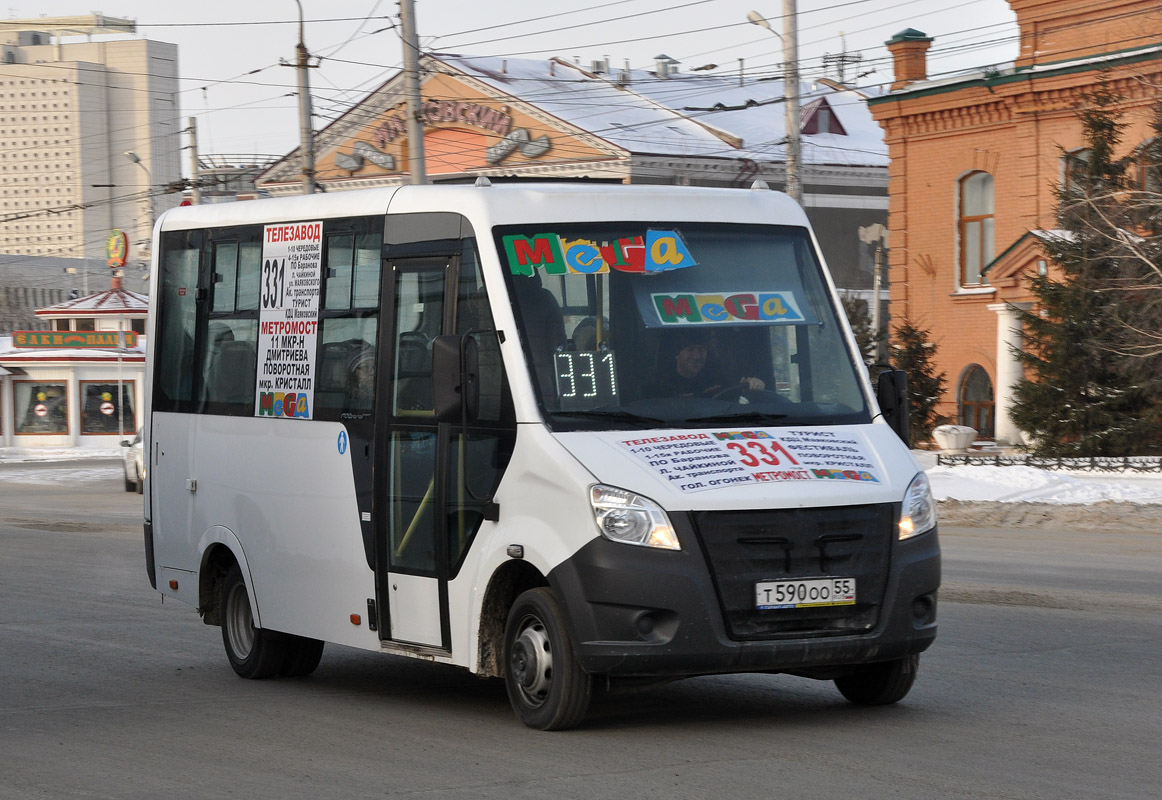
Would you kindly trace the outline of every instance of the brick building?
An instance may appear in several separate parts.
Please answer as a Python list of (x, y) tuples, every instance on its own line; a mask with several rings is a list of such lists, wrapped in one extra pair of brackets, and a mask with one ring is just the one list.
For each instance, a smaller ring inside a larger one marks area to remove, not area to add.
[(949, 389), (937, 411), (1004, 443), (1020, 443), (1020, 433), (1008, 418), (1012, 386), (1022, 373), (1010, 350), (1022, 341), (1015, 309), (1032, 307), (1025, 277), (1034, 271), (1054, 270), (1041, 247), (1055, 226), (1056, 193), (1069, 159), (1085, 159), (1081, 124), (1075, 112), (1100, 79), (1122, 99), (1125, 153), (1134, 151), (1150, 137), (1151, 107), (1162, 98), (1162, 6), (1143, 0), (1008, 0), (1017, 17), (1020, 34), (1019, 54), (1014, 63), (940, 78), (927, 76), (926, 52), (934, 39), (910, 28), (887, 42), (895, 63), (895, 80), (887, 94), (869, 100), (871, 111), (884, 130), (890, 156), (889, 195), (891, 302), (893, 322), (909, 319), (932, 332), (938, 369), (947, 373)]

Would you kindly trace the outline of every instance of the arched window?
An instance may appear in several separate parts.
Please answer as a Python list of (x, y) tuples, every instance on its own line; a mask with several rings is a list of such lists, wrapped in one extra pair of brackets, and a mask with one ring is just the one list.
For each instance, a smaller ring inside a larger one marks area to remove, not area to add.
[(961, 382), (958, 400), (959, 423), (976, 429), (980, 437), (989, 438), (994, 437), (994, 397), (991, 381), (986, 371), (975, 363), (968, 368)]
[(985, 172), (973, 172), (960, 181), (960, 217), (959, 221), (961, 286), (977, 286), (981, 284), (982, 269), (991, 262), (994, 256), (994, 196), (992, 175)]

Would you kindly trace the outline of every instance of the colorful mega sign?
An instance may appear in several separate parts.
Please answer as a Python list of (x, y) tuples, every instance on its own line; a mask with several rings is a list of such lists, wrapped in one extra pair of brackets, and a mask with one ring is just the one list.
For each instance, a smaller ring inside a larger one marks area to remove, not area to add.
[(709, 293), (657, 293), (650, 295), (661, 325), (677, 325), (727, 323), (734, 325), (750, 322), (762, 324), (804, 322), (804, 318), (793, 295), (788, 292), (733, 291)]
[[(137, 333), (132, 331), (36, 331), (16, 331), (12, 335), (13, 346), (20, 348), (95, 348), (116, 349), (120, 347), (133, 348), (137, 347)], [(123, 337), (123, 344), (119, 344), (119, 337)]]
[(600, 242), (586, 239), (569, 239), (554, 233), (542, 233), (531, 236), (509, 235), (501, 237), (511, 274), (533, 276), (539, 268), (546, 275), (585, 274), (607, 273), (613, 270), (623, 272), (658, 272), (695, 266), (697, 262), (678, 232), (649, 230), (645, 235)]

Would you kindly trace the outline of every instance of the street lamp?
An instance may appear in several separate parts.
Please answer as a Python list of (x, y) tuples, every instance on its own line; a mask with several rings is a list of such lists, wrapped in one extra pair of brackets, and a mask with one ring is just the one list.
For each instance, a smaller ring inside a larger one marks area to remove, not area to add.
[(802, 203), (800, 113), (797, 43), (796, 0), (784, 0), (784, 31), (781, 36), (760, 13), (753, 10), (747, 13), (747, 21), (769, 31), (781, 40), (784, 56), (784, 95), (786, 140), (785, 176), (785, 191), (798, 203)]
[[(155, 216), (152, 194), (152, 176), (150, 171), (143, 162), (139, 155), (132, 151), (126, 151), (123, 155), (130, 161), (142, 168), (147, 176), (147, 182), (145, 200), (148, 213), (147, 218), (146, 234), (143, 240), (139, 238), (135, 244), (148, 255), (150, 250), (152, 231)], [(141, 247), (140, 241), (145, 241), (145, 247)], [(137, 233), (140, 237), (140, 229)]]

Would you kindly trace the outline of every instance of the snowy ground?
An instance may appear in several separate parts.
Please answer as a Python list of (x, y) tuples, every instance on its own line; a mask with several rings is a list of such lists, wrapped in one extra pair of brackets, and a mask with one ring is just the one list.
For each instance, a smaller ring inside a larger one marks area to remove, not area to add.
[[(942, 524), (953, 525), (1034, 528), (1063, 527), (1082, 529), (1162, 531), (1162, 473), (1107, 473), (1050, 471), (1021, 466), (936, 466), (936, 453), (918, 452), (917, 456), (930, 477)], [(61, 480), (82, 481), (115, 480), (123, 474), (120, 466), (88, 464), (97, 459), (122, 459), (123, 450), (0, 448), (0, 464), (8, 465), (0, 474), (0, 482), (21, 483)], [(19, 463), (75, 461), (75, 469), (47, 472), (42, 469), (20, 469)]]

